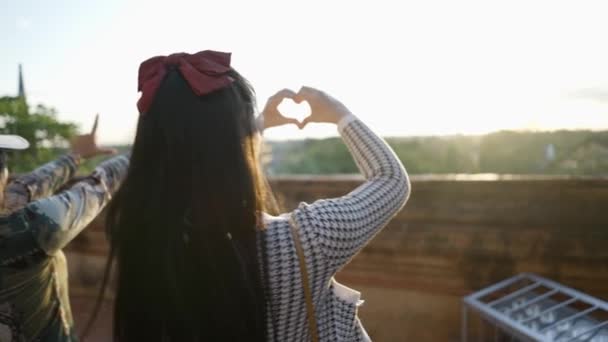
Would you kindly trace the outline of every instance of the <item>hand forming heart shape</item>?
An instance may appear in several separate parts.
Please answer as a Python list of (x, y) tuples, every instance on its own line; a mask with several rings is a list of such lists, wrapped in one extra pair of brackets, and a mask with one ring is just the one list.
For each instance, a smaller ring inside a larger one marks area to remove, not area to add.
[(291, 118), (296, 119), (299, 123), (303, 122), (305, 118), (309, 117), (311, 113), (311, 108), (307, 101), (303, 101), (300, 103), (295, 103), (292, 99), (288, 98), (284, 98), (277, 107), (280, 114), (286, 118)]
[[(305, 127), (308, 123), (332, 123), (336, 124), (344, 117), (351, 114), (349, 110), (340, 102), (322, 91), (308, 87), (302, 87), (297, 94), (290, 89), (284, 89), (278, 92), (269, 99), (258, 121), (258, 126), (262, 129), (289, 124), (295, 124), (301, 129)], [(288, 112), (290, 116), (283, 114)]]

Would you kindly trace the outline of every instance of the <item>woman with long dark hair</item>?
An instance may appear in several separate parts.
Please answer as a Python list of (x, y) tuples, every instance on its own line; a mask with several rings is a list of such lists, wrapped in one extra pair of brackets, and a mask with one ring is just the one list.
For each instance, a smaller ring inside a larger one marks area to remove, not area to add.
[[(388, 145), (348, 111), (346, 107), (323, 92), (305, 87), (297, 93), (284, 89), (272, 97), (256, 120), (254, 92), (248, 82), (231, 67), (229, 54), (212, 51), (203, 51), (192, 55), (183, 53), (149, 59), (139, 67), (139, 86), (142, 96), (138, 103), (140, 114), (127, 177), (110, 205), (107, 221), (111, 250), (106, 279), (114, 262), (117, 270), (114, 315), (114, 340), (119, 341), (306, 341), (314, 338), (323, 341), (348, 341), (369, 339), (356, 316), (359, 293), (335, 282), (333, 275), (351, 259), (406, 203), (410, 187), (406, 172)], [(348, 195), (301, 205), (291, 213), (275, 216), (277, 212), (259, 164), (260, 133), (263, 129), (286, 124), (297, 124), (302, 128), (309, 122), (335, 123), (367, 181)], [(285, 97), (308, 102), (313, 111), (302, 124), (281, 115), (276, 108)]]

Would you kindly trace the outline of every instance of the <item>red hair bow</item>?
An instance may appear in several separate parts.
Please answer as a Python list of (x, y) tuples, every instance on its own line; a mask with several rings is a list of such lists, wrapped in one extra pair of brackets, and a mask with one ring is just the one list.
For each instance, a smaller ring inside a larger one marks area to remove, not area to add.
[(142, 92), (141, 98), (138, 100), (137, 104), (140, 114), (147, 112), (157, 91), (167, 72), (168, 66), (176, 66), (193, 91), (198, 96), (204, 95), (227, 86), (235, 80), (226, 74), (231, 70), (230, 64), (231, 54), (223, 52), (209, 50), (205, 50), (194, 54), (180, 53), (173, 54), (169, 56), (161, 56), (153, 57), (141, 63), (139, 70), (138, 81), (138, 91)]

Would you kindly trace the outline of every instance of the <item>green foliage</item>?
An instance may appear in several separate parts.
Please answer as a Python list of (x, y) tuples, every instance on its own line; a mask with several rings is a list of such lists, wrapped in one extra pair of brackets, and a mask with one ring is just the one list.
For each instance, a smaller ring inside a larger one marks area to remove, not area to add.
[[(386, 139), (405, 166), (410, 174), (490, 173), (511, 174), (551, 174), (574, 175), (608, 175), (608, 131), (569, 131), (563, 130), (552, 132), (525, 132), (503, 131), (481, 136), (408, 137)], [(269, 175), (304, 174), (347, 174), (358, 173), (357, 167), (341, 138), (329, 138), (286, 141), (269, 141), (265, 142), (264, 165)], [(554, 145), (555, 155), (553, 159), (547, 157), (546, 153), (549, 145)], [(117, 147), (124, 152), (128, 147)], [(92, 161), (92, 166), (98, 161)]]
[(29, 171), (38, 166), (57, 157), (59, 154), (63, 153), (68, 146), (70, 139), (76, 134), (77, 126), (72, 123), (64, 123), (57, 120), (55, 109), (39, 105), (31, 112), (23, 98), (2, 97), (0, 101), (0, 134), (18, 134), (30, 142), (30, 149), (11, 153), (10, 160), (11, 170), (17, 173)]
[(408, 168), (408, 172), (417, 174), (430, 173), (475, 173), (479, 172), (477, 160), (476, 147), (479, 143), (479, 138), (475, 137), (459, 136), (453, 136), (451, 137), (431, 137), (397, 138), (387, 139), (389, 144), (395, 151), (397, 155)]
[[(410, 138), (387, 138), (388, 142), (411, 174), (434, 173), (438, 174), (459, 173), (544, 174), (591, 175), (608, 175), (608, 131), (601, 132), (585, 131), (562, 131), (551, 132), (524, 132), (504, 131), (481, 136), (414, 137)], [(267, 146), (271, 159), (267, 166), (269, 174), (323, 174), (356, 173), (357, 169), (343, 142), (338, 137), (329, 139), (279, 142), (267, 142)], [(555, 152), (554, 158), (548, 158), (547, 151), (552, 144)]]
[[(561, 130), (552, 132), (522, 132), (504, 131), (488, 135), (484, 137), (480, 146), (480, 168), (485, 172), (497, 173), (532, 174), (564, 174), (587, 175), (599, 175), (608, 173), (608, 167), (589, 167), (589, 164), (594, 165), (608, 164), (608, 132), (574, 131)], [(549, 145), (553, 145), (555, 150), (555, 159), (546, 159), (546, 151)]]
[(337, 138), (329, 138), (331, 139), (316, 140), (312, 139), (301, 141), (296, 141), (284, 143), (278, 142), (270, 142), (265, 145), (270, 151), (272, 158), (267, 168), (270, 174), (292, 174), (296, 173), (311, 174), (325, 174), (348, 173), (356, 172), (356, 166), (345, 145)]

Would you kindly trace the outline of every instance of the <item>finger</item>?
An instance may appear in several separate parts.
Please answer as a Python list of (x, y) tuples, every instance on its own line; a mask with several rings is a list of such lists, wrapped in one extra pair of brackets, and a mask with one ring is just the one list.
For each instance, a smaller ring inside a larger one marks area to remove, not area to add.
[(298, 125), (299, 128), (302, 129), (308, 124), (311, 122), (313, 122), (311, 117), (309, 117), (311, 116), (307, 117), (300, 123)]
[(302, 86), (298, 92), (294, 97), (294, 102), (299, 103), (300, 103), (309, 99), (314, 95), (317, 90), (313, 88), (306, 86)]
[(296, 97), (296, 93), (292, 90), (286, 88), (279, 91), (272, 96), (269, 100), (271, 102), (276, 103), (280, 103), (283, 99), (288, 98), (292, 98), (292, 100), (295, 95)]
[(279, 91), (272, 96), (271, 95), (271, 99), (282, 98), (288, 97), (292, 97), (296, 95), (296, 94), (293, 90), (286, 88)]
[(281, 96), (279, 97), (288, 97), (290, 98), (296, 95), (295, 91), (292, 90), (288, 88), (285, 88), (280, 91), (277, 93)]
[(96, 114), (95, 120), (93, 126), (92, 130), (91, 131), (91, 135), (95, 135), (96, 133), (97, 128), (98, 126), (99, 114)]
[(285, 123), (288, 124), (293, 124), (298, 126), (299, 128), (300, 122), (300, 121), (294, 118), (289, 118), (285, 117)]

